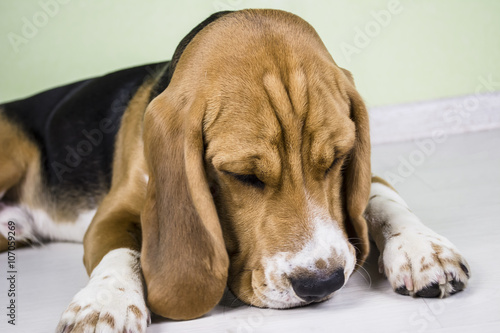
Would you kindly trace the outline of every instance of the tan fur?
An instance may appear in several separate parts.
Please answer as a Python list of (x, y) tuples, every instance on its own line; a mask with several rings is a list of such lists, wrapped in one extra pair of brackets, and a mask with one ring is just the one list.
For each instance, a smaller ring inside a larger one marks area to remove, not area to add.
[(40, 179), (39, 152), (35, 145), (24, 133), (18, 126), (8, 121), (2, 114), (0, 109), (0, 138), (0, 155), (5, 162), (0, 164), (0, 192), (5, 192), (5, 198), (13, 201), (23, 197), (30, 203), (36, 201), (35, 196), (39, 193)]
[(141, 243), (141, 236), (140, 215), (143, 207), (147, 184), (144, 176), (148, 174), (143, 152), (142, 129), (143, 114), (148, 102), (148, 98), (154, 82), (150, 81), (143, 85), (132, 98), (122, 119), (122, 124), (117, 135), (111, 189), (101, 203), (91, 224), (85, 235), (84, 242), (84, 263), (89, 274), (98, 264), (106, 253), (116, 248), (129, 248), (140, 251)]
[(150, 179), (146, 201), (142, 214), (143, 244), (141, 258), (142, 268), (148, 291), (148, 304), (153, 312), (174, 319), (188, 319), (201, 316), (215, 306), (222, 296), (226, 284), (228, 260), (217, 215), (206, 180), (203, 163), (203, 142), (201, 134), (202, 120), (204, 110), (203, 99), (184, 103), (175, 89), (178, 88), (175, 77), (164, 93), (155, 99), (150, 105), (146, 113), (144, 124), (145, 151), (150, 172)]
[(347, 86), (347, 95), (349, 96), (351, 109), (351, 118), (356, 125), (356, 134), (357, 140), (350, 157), (350, 161), (346, 170), (346, 178), (344, 184), (344, 188), (346, 193), (347, 209), (348, 216), (357, 236), (357, 255), (360, 266), (364, 262), (369, 252), (368, 226), (363, 215), (365, 209), (368, 202), (371, 184), (371, 149), (369, 129), (368, 113), (360, 95), (355, 88), (351, 77), (351, 84)]
[(387, 181), (382, 178), (378, 176), (372, 176), (371, 181), (373, 183), (379, 183), (384, 185), (388, 187), (394, 191), (397, 192), (392, 185), (387, 182)]

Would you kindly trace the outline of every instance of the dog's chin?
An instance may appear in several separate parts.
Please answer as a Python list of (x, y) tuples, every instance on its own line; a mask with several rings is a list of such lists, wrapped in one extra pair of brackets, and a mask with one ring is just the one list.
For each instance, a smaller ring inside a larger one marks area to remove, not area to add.
[(263, 302), (267, 304), (264, 306), (260, 306), (261, 308), (278, 309), (283, 309), (281, 310), (295, 308), (304, 307), (316, 304), (321, 303), (330, 299), (331, 295), (328, 296), (320, 300), (310, 301), (302, 301), (304, 300), (290, 302), (286, 302), (273, 300), (267, 300)]
[(242, 302), (248, 305), (260, 308), (279, 309), (288, 309), (308, 306), (314, 304), (321, 303), (330, 299), (333, 295), (333, 293), (320, 300), (310, 301), (305, 301), (296, 296), (293, 292), (285, 291), (283, 296), (278, 298), (274, 297), (270, 297), (266, 295), (264, 291), (256, 290), (255, 289), (250, 292), (244, 292), (240, 293), (233, 291), (230, 287), (231, 292)]

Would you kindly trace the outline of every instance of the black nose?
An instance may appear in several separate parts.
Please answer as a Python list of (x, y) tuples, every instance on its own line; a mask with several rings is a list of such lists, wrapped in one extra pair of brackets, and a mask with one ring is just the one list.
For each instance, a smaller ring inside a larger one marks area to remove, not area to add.
[(306, 278), (290, 279), (293, 289), (298, 297), (302, 299), (307, 302), (318, 301), (322, 299), (335, 291), (339, 289), (343, 286), (345, 281), (343, 268), (340, 268), (331, 275), (324, 279), (312, 277), (310, 278)]

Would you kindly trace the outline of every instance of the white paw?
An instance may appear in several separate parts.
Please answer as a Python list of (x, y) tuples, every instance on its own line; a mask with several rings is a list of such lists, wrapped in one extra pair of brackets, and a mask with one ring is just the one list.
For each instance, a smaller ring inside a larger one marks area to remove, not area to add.
[(409, 228), (399, 233), (395, 233), (388, 239), (379, 259), (380, 268), (385, 274), (396, 292), (405, 295), (424, 297), (445, 297), (460, 291), (466, 287), (470, 276), (470, 269), (464, 258), (450, 241), (423, 226), (418, 228)]
[(57, 329), (58, 333), (81, 332), (118, 332), (137, 333), (146, 331), (146, 327), (150, 324), (150, 313), (145, 303), (142, 279), (138, 265), (139, 259), (138, 252), (126, 249), (117, 249), (108, 253), (94, 270), (87, 286), (75, 295), (71, 303), (62, 315)]

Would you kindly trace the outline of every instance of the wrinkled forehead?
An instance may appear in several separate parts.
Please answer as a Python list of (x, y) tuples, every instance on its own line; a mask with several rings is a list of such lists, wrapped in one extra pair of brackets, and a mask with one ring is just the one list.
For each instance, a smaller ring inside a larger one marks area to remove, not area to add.
[(315, 146), (327, 145), (332, 146), (345, 144), (347, 146), (351, 145), (354, 139), (354, 124), (350, 118), (349, 103), (336, 81), (323, 77), (308, 77), (303, 71), (297, 70), (289, 74), (286, 82), (281, 74), (267, 73), (261, 76), (259, 81), (248, 84), (233, 85), (231, 91), (218, 95), (216, 100), (208, 104), (204, 124), (204, 134), (207, 146), (207, 157), (212, 158), (220, 151), (234, 160), (254, 158), (262, 160), (265, 156), (282, 154), (286, 152), (296, 151), (306, 155)]

